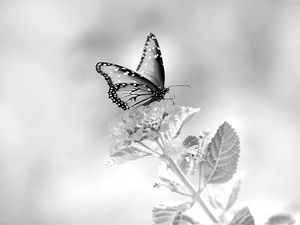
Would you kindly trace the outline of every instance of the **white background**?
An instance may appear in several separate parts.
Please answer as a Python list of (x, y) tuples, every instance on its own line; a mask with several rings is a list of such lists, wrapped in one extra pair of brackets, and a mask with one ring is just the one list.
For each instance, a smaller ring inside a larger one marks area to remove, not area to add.
[(206, 128), (213, 134), (223, 121), (227, 121), (236, 129), (241, 139), (241, 155), (238, 170), (246, 172), (238, 206), (248, 206), (258, 224), (262, 224), (270, 215), (280, 212), (287, 212), (297, 217), (300, 211), (299, 170), (300, 151), (299, 147), (300, 43), (300, 1), (285, 0), (175, 1), (107, 0), (67, 1), (15, 1), (1, 0), (0, 5), (0, 218), (2, 223), (35, 224), (60, 224), (64, 223), (103, 224), (151, 224), (151, 210), (153, 205), (177, 199), (176, 195), (151, 188), (157, 177), (157, 161), (149, 159), (133, 162), (105, 170), (103, 164), (108, 153), (107, 130), (110, 121), (122, 112), (107, 97), (107, 83), (95, 72), (95, 64), (99, 61), (113, 62), (135, 70), (139, 61), (147, 33), (152, 32), (157, 36), (162, 52), (166, 73), (166, 86), (177, 84), (191, 84), (192, 88), (173, 88), (177, 104), (202, 108), (202, 110), (185, 129), (184, 134), (198, 134)]

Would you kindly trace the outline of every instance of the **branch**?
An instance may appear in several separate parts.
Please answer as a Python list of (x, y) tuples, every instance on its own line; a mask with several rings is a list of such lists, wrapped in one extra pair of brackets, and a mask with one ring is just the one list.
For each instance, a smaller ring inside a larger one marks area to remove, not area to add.
[(200, 196), (195, 189), (190, 181), (178, 167), (174, 161), (169, 157), (165, 155), (164, 155), (163, 159), (164, 159), (168, 162), (170, 166), (173, 171), (180, 179), (189, 190), (194, 197), (198, 203), (203, 209), (210, 218), (214, 223), (219, 223), (218, 219), (216, 218), (208, 208), (201, 198)]

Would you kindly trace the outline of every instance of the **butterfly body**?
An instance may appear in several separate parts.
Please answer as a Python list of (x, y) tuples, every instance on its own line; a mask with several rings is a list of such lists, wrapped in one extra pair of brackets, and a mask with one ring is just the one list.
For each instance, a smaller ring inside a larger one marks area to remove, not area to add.
[(148, 105), (153, 102), (162, 100), (167, 92), (169, 91), (169, 88), (164, 87), (165, 78), (163, 65), (159, 46), (155, 36), (151, 32), (147, 37), (147, 38), (141, 59), (136, 72), (121, 66), (112, 63), (100, 62), (96, 64), (96, 71), (104, 77), (109, 86), (108, 97), (118, 106), (125, 110), (137, 107), (143, 105)]
[(168, 88), (162, 87), (164, 88), (159, 88), (159, 90), (153, 93), (152, 97), (153, 99), (153, 101), (159, 101), (163, 99), (164, 99), (165, 94), (169, 92), (169, 88)]

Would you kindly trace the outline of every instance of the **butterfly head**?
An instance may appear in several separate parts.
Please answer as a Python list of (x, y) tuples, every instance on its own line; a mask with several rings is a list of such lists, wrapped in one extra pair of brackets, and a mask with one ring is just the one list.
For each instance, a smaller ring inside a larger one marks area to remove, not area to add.
[(169, 92), (169, 88), (161, 87), (163, 88), (161, 88), (152, 94), (152, 99), (155, 101), (159, 101), (163, 99), (164, 99), (165, 94), (168, 92)]
[(169, 87), (167, 88), (164, 87), (161, 91), (163, 95), (163, 96), (170, 91), (170, 88)]

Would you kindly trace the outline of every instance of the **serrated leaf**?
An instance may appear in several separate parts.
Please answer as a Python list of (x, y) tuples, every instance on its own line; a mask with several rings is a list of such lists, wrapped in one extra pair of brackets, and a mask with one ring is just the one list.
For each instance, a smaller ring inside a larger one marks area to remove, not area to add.
[(200, 225), (200, 223), (199, 222), (195, 220), (191, 217), (182, 213), (183, 212), (179, 212), (176, 216), (174, 220), (172, 225)]
[[(181, 215), (181, 213), (190, 208), (192, 204), (190, 203), (192, 202), (185, 202), (185, 203), (177, 205), (163, 205), (161, 204), (154, 207), (153, 208), (152, 213), (152, 217), (154, 225), (172, 225), (180, 219)], [(176, 217), (176, 221), (175, 219)]]
[(200, 224), (199, 222), (195, 220), (191, 217), (187, 215), (183, 214), (182, 217), (182, 224), (180, 225), (200, 225)]
[(275, 215), (269, 218), (267, 222), (264, 224), (269, 225), (291, 225), (295, 223), (295, 219), (294, 218), (287, 214), (278, 214), (276, 215)]
[(240, 193), (240, 189), (242, 182), (241, 178), (240, 180), (239, 178), (235, 183), (233, 187), (227, 202), (227, 204), (224, 211), (228, 211), (234, 204), (236, 201), (238, 197), (239, 191)]
[(203, 170), (207, 183), (223, 183), (231, 179), (235, 172), (236, 172), (238, 159), (239, 157), (240, 147), (239, 138), (233, 128), (225, 121), (219, 128), (209, 144), (207, 148), (207, 156), (203, 165)]
[(179, 135), (182, 128), (196, 113), (200, 111), (200, 108), (194, 108), (181, 106), (179, 111), (177, 111), (175, 115), (172, 116), (169, 122), (169, 130), (167, 131), (167, 135), (171, 140), (176, 138)]
[(187, 149), (191, 147), (199, 145), (200, 142), (198, 137), (191, 135), (190, 135), (186, 137), (182, 144), (183, 144), (183, 146)]
[(255, 222), (253, 217), (250, 213), (248, 207), (244, 207), (237, 212), (234, 217), (229, 224), (230, 225), (255, 225)]
[(178, 212), (174, 219), (172, 223), (172, 225), (182, 225), (182, 211), (181, 211), (179, 212)]

